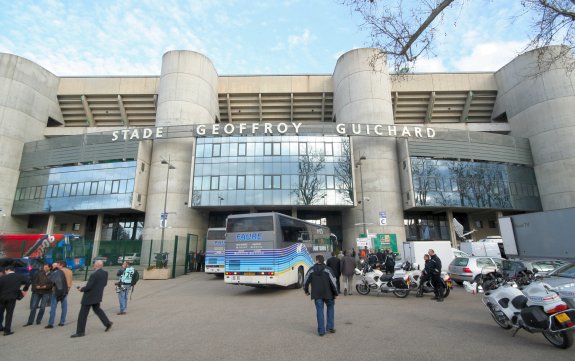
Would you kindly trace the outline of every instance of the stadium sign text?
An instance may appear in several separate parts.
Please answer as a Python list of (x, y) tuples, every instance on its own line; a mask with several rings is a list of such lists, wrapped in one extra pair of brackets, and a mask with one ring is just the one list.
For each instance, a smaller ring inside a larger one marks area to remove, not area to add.
[(436, 133), (433, 128), (426, 127), (352, 123), (348, 124), (305, 124), (301, 122), (295, 123), (260, 123), (201, 124), (197, 125), (171, 127), (137, 128), (112, 131), (112, 141), (122, 141), (188, 137), (266, 135), (313, 135), (317, 134), (347, 136), (375, 136), (429, 138), (434, 138)]

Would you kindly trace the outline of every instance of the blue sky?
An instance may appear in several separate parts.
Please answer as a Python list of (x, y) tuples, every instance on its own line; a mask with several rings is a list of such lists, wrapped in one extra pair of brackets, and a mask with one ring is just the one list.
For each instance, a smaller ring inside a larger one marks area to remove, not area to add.
[[(34, 61), (58, 76), (134, 75), (160, 75), (162, 54), (170, 50), (192, 50), (205, 54), (211, 59), (220, 75), (245, 74), (331, 74), (339, 56), (349, 50), (370, 45), (369, 32), (360, 28), (362, 21), (359, 15), (335, 0), (154, 0), (112, 1), (0, 0), (0, 52), (15, 54)], [(515, 57), (527, 44), (529, 30), (526, 16), (512, 22), (512, 17), (522, 11), (519, 0), (465, 0), (451, 8), (444, 25), (439, 31), (435, 58), (421, 60), (416, 66), (417, 72), (460, 71), (495, 71)]]

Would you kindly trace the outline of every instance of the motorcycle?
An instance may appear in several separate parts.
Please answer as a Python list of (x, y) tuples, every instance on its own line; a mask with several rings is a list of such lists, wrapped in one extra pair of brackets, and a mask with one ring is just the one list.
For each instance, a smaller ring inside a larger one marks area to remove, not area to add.
[(564, 349), (571, 347), (573, 343), (573, 329), (575, 329), (575, 310), (570, 308), (551, 287), (540, 281), (527, 278), (522, 281), (518, 279), (512, 281), (505, 279), (501, 273), (494, 271), (484, 276), (482, 281), (483, 293), (482, 301), (489, 311), (495, 322), (504, 329), (515, 329), (513, 337), (521, 328), (531, 333), (541, 333), (553, 346)]
[(361, 278), (356, 284), (356, 289), (359, 294), (364, 295), (368, 295), (372, 289), (380, 293), (392, 293), (399, 298), (404, 298), (408, 296), (410, 291), (409, 278), (407, 275), (386, 275), (378, 269), (373, 269), (366, 261), (361, 270), (355, 268), (355, 274), (361, 276)]
[[(395, 275), (400, 275), (405, 274), (409, 277), (411, 289), (417, 291), (420, 286), (420, 280), (422, 273), (419, 269), (419, 266), (416, 264), (412, 264), (408, 261), (402, 265), (401, 270), (395, 273)], [(451, 289), (453, 289), (453, 283), (450, 277), (447, 272), (441, 272), (441, 278), (443, 283), (442, 288), (444, 290), (443, 299), (449, 296)], [(431, 279), (427, 279), (424, 283), (422, 287), (422, 293), (434, 293), (434, 288), (432, 284)]]

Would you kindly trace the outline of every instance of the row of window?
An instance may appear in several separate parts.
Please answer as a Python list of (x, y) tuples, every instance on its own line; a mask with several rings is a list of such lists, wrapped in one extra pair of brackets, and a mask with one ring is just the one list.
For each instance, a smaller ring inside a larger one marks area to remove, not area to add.
[[(196, 191), (207, 190), (232, 190), (255, 189), (297, 189), (305, 180), (305, 176), (293, 175), (260, 175), (256, 176), (211, 176), (195, 177), (193, 189)], [(333, 176), (316, 175), (314, 179), (317, 179), (319, 189), (336, 189), (336, 178)]]
[(471, 177), (460, 178), (426, 177), (413, 177), (414, 191), (433, 191), (456, 192), (472, 189), (485, 190), (495, 195), (509, 193), (514, 196), (539, 196), (537, 187), (533, 184), (529, 184), (503, 181), (490, 179), (491, 180), (469, 178)]
[(16, 192), (15, 200), (25, 200), (38, 199), (96, 195), (111, 194), (120, 194), (133, 192), (134, 186), (134, 179), (119, 179), (115, 180), (89, 181), (73, 183), (53, 184), (42, 186), (38, 186), (18, 188)]
[(249, 143), (228, 143), (198, 144), (196, 148), (196, 158), (228, 157), (265, 156), (296, 155), (319, 154), (327, 156), (338, 156), (342, 154), (340, 143), (331, 143), (317, 142), (313, 143), (303, 142), (277, 142)]

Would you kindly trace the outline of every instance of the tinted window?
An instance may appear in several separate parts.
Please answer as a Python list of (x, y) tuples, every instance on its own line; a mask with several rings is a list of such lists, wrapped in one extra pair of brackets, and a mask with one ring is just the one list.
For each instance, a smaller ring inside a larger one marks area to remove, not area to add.
[(224, 230), (209, 230), (207, 234), (207, 239), (210, 240), (224, 240), (225, 238), (226, 231)]
[(260, 217), (236, 218), (229, 218), (227, 221), (227, 232), (249, 232), (274, 231), (273, 216), (264, 216)]
[(488, 267), (493, 267), (495, 266), (493, 262), (488, 258), (478, 258), (480, 259), (476, 259), (476, 263), (479, 268)]
[(573, 263), (561, 267), (554, 271), (549, 274), (555, 276), (564, 277), (575, 278), (575, 263)]
[(469, 259), (467, 258), (455, 258), (453, 262), (454, 267), (455, 266), (458, 266), (463, 267), (468, 265)]

